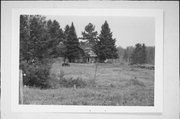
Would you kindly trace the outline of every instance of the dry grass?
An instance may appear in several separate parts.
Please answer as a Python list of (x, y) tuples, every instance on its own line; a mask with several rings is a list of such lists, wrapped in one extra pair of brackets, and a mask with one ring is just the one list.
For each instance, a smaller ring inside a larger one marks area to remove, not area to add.
[[(96, 77), (95, 83), (95, 87), (88, 86), (84, 88), (75, 88), (77, 89), (69, 88), (63, 88), (43, 90), (38, 89), (34, 88), (24, 88), (24, 103), (29, 104), (35, 104), (70, 105), (113, 105), (136, 106), (154, 106), (154, 71), (152, 70), (133, 68), (127, 65), (109, 64), (98, 64), (97, 72)], [(78, 77), (87, 82), (91, 82), (94, 78), (95, 68), (95, 64), (80, 64), (72, 63), (70, 67), (62, 67), (60, 62), (57, 61), (52, 65), (51, 74), (57, 77), (60, 75), (60, 70), (64, 72), (64, 77), (69, 78), (73, 77), (74, 78)]]

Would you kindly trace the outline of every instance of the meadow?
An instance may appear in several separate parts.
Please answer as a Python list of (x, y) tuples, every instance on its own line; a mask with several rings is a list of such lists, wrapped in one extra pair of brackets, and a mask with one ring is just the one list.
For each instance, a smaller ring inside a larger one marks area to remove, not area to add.
[[(57, 78), (61, 76), (67, 79), (70, 78), (74, 79), (78, 78), (84, 81), (87, 85), (83, 88), (79, 87), (61, 87), (53, 89), (43, 89), (27, 87), (24, 87), (23, 93), (24, 95), (24, 104), (28, 104), (51, 105), (90, 105), (113, 106), (154, 106), (154, 70), (139, 68), (129, 65), (121, 63), (70, 63), (70, 67), (62, 67), (62, 61), (57, 59), (52, 65), (50, 72), (52, 77)], [(96, 71), (96, 76), (95, 74)]]

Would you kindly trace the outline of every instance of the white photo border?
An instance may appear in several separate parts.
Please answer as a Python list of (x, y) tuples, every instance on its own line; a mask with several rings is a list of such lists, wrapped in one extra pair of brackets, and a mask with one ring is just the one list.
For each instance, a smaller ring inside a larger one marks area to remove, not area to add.
[[(95, 8), (89, 9), (72, 9), (68, 8), (56, 9), (34, 9), (14, 8), (12, 11), (12, 32), (11, 61), (12, 66), (11, 69), (11, 106), (12, 112), (72, 112), (85, 113), (89, 112), (98, 113), (162, 113), (163, 111), (163, 10), (161, 9), (93, 9)], [(154, 17), (155, 19), (155, 70), (154, 91), (154, 106), (85, 106), (63, 105), (24, 105), (19, 104), (19, 43), (20, 15), (27, 15), (33, 14), (31, 15), (48, 15), (71, 16), (118, 16), (141, 17)]]

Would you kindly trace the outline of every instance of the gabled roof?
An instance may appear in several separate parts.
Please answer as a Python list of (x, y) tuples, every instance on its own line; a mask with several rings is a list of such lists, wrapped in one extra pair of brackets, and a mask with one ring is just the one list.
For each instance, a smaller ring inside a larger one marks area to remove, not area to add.
[(97, 56), (93, 50), (91, 49), (93, 48), (87, 47), (84, 49), (85, 54), (89, 57), (97, 57)]
[(96, 53), (92, 50), (91, 46), (89, 45), (87, 41), (85, 42), (83, 42), (80, 46), (80, 48), (84, 50), (85, 55), (88, 57), (97, 57)]

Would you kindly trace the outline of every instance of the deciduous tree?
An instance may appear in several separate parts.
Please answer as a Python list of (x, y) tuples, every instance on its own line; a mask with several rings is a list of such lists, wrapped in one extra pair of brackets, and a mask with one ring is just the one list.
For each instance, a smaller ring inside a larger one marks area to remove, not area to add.
[(137, 43), (131, 57), (131, 63), (134, 64), (142, 64), (146, 63), (146, 48), (145, 44), (142, 45), (138, 43), (138, 45)]

